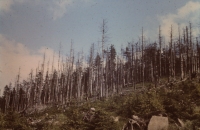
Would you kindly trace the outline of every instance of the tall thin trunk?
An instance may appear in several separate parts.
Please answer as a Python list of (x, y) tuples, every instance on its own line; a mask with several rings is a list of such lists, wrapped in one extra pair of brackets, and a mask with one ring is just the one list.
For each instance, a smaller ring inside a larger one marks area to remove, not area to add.
[(184, 76), (183, 66), (183, 62), (182, 49), (181, 43), (180, 32), (180, 27), (178, 27), (179, 39), (178, 38), (179, 52), (180, 66), (181, 80), (183, 80)]
[(141, 59), (142, 63), (142, 79), (143, 89), (144, 87), (144, 40), (143, 31), (143, 27), (142, 29), (142, 55)]
[(171, 81), (172, 71), (173, 66), (172, 63), (172, 24), (171, 27), (170, 37), (169, 50), (169, 68), (168, 81), (169, 83)]
[(161, 33), (161, 29), (159, 25), (159, 77), (161, 77), (161, 52), (162, 50), (161, 51), (162, 46), (162, 42)]

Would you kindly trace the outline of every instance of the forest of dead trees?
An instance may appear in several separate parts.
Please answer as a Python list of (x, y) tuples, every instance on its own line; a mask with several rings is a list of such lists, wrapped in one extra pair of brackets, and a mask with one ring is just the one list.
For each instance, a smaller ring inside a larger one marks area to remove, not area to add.
[[(36, 68), (36, 75), (33, 75), (32, 69), (28, 79), (28, 80), (19, 81), (20, 73), (17, 75), (17, 79), (14, 85), (5, 85), (3, 95), (1, 98), (1, 111), (6, 112), (6, 110), (21, 111), (31, 107), (36, 107), (39, 105), (64, 105), (69, 106), (72, 102), (77, 104), (89, 100), (96, 100), (109, 97), (117, 94), (121, 94), (123, 88), (130, 86), (135, 87), (135, 84), (141, 83), (143, 88), (145, 89), (144, 84), (146, 82), (151, 82), (155, 84), (155, 88), (159, 86), (160, 78), (167, 78), (169, 83), (175, 79), (182, 80), (186, 78), (190, 79), (193, 74), (199, 73), (200, 69), (200, 46), (198, 42), (199, 37), (193, 37), (192, 32), (192, 27), (191, 23), (182, 29), (178, 28), (178, 37), (174, 37), (173, 32), (173, 27), (170, 28), (170, 38), (169, 42), (165, 42), (160, 27), (158, 31), (158, 39), (154, 39), (158, 42), (149, 43), (145, 38), (142, 30), (142, 34), (138, 41), (139, 42), (129, 42), (126, 47), (122, 48), (120, 53), (118, 55), (113, 44), (111, 44), (106, 50), (105, 44), (107, 40), (107, 33), (106, 22), (103, 20), (101, 31), (102, 32), (101, 45), (101, 51), (97, 52), (94, 51), (94, 43), (91, 47), (88, 62), (84, 61), (84, 57), (79, 53), (78, 57), (74, 58), (74, 51), (71, 46), (70, 55), (65, 62), (61, 61), (59, 56), (58, 65), (58, 69), (52, 65), (44, 66), (47, 62), (44, 55), (43, 61), (40, 67)], [(47, 67), (46, 72), (44, 72), (44, 67)]]

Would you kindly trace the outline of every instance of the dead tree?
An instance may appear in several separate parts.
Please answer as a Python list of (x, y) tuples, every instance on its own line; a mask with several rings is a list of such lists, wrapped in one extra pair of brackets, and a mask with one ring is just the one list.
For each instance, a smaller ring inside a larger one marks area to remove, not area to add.
[(142, 66), (142, 79), (143, 89), (144, 87), (144, 41), (143, 28), (142, 29), (142, 55), (141, 60), (142, 64), (141, 62)]
[(161, 74), (161, 55), (162, 43), (161, 30), (159, 25), (159, 77), (163, 76)]
[(89, 81), (88, 85), (89, 83), (89, 90), (88, 95), (91, 97), (93, 94), (93, 69), (94, 63), (93, 65), (94, 57), (94, 44), (92, 44), (92, 46), (90, 50), (89, 65), (89, 78), (88, 83)]
[(179, 57), (180, 67), (180, 71), (181, 75), (180, 73), (181, 77), (181, 80), (183, 80), (184, 76), (183, 64), (183, 60), (182, 47), (180, 33), (180, 27), (178, 27), (179, 38), (178, 38), (179, 52)]
[(173, 72), (171, 71), (173, 71), (172, 67), (173, 69), (173, 65), (172, 62), (173, 64), (172, 59), (172, 25), (171, 28), (170, 36), (169, 49), (169, 69), (168, 78), (168, 82), (172, 81), (171, 80), (171, 77)]
[(102, 37), (101, 41), (102, 47), (102, 58), (100, 59), (102, 59), (101, 63), (102, 61), (101, 74), (101, 84), (100, 93), (100, 97), (106, 96), (105, 95), (106, 90), (104, 89), (106, 89), (105, 85), (105, 81), (104, 74), (105, 73), (104, 68), (104, 54), (105, 50), (104, 49), (105, 43), (106, 43), (108, 39), (107, 33), (108, 29), (107, 26), (107, 22), (104, 18), (103, 21), (101, 28)]

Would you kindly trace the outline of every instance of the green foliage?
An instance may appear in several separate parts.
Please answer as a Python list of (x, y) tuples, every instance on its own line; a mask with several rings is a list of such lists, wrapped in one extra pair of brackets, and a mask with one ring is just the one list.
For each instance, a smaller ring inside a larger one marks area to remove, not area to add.
[(0, 113), (0, 128), (2, 129), (4, 126), (4, 115), (1, 111)]
[(110, 118), (109, 114), (104, 111), (100, 111), (102, 110), (98, 111), (97, 112), (95, 115), (94, 120), (89, 124), (92, 124), (91, 127), (90, 126), (88, 130), (92, 129), (97, 130), (117, 130), (119, 127), (116, 122), (115, 122)]
[(141, 101), (140, 99), (139, 101), (139, 96), (134, 94), (130, 95), (128, 96), (130, 97), (124, 97), (123, 101), (124, 101), (121, 105), (120, 110), (119, 108), (117, 113), (121, 116), (129, 117), (135, 113), (138, 113), (140, 111)]
[(160, 95), (159, 95), (154, 91), (150, 91), (145, 94), (143, 95), (145, 96), (141, 95), (140, 94), (141, 105), (142, 103), (141, 108), (141, 114), (143, 115), (149, 113), (151, 113), (153, 111), (164, 111), (163, 104), (162, 106), (162, 101)]
[(17, 129), (23, 130), (27, 130), (31, 128), (27, 127), (26, 119), (22, 117), (18, 116), (20, 115), (16, 113), (11, 111), (7, 111), (9, 112), (7, 113), (3, 116), (3, 121), (1, 117), (1, 121), (4, 123), (1, 123), (3, 128), (10, 129), (19, 130)]
[(83, 119), (83, 116), (80, 112), (78, 108), (71, 108), (64, 114), (68, 117), (65, 122), (61, 127), (61, 129), (74, 130), (81, 130), (83, 123), (84, 123), (82, 119)]
[(133, 115), (133, 114), (140, 115), (146, 115), (154, 111), (164, 111), (164, 106), (163, 108), (162, 102), (163, 102), (161, 97), (157, 93), (153, 91), (149, 91), (148, 93), (139, 94), (135, 94), (129, 95), (130, 96), (126, 99), (125, 100), (124, 104), (122, 105), (118, 111), (118, 115), (119, 114), (122, 116), (129, 117)]
[(148, 92), (137, 94), (132, 94), (122, 99), (124, 103), (122, 103), (117, 112), (121, 116), (122, 116), (127, 118), (134, 114), (137, 115), (142, 116), (140, 117), (147, 115), (152, 112), (157, 111), (162, 111), (167, 113), (171, 121), (172, 120), (177, 120), (177, 118), (179, 118), (185, 120), (189, 120), (193, 123), (190, 125), (200, 127), (199, 121), (200, 117), (200, 111), (199, 106), (200, 100), (200, 86), (199, 84), (194, 82), (195, 81), (185, 81), (177, 84), (171, 84), (166, 88), (155, 89), (150, 85), (148, 86), (149, 90)]
[(83, 114), (81, 113), (79, 108), (73, 108), (75, 107), (71, 108), (69, 108), (71, 109), (64, 114), (68, 117), (67, 118), (64, 123), (60, 128), (60, 129), (65, 130), (111, 130), (118, 129), (119, 126), (111, 119), (109, 114), (104, 111), (99, 110), (97, 111), (96, 112), (94, 117), (92, 121), (91, 119), (91, 122), (85, 121), (83, 121)]
[(166, 93), (165, 95), (165, 99), (163, 103), (164, 106), (166, 111), (167, 112), (169, 117), (173, 119), (180, 118), (184, 120), (188, 120), (186, 123), (188, 128), (186, 129), (193, 129), (193, 127), (200, 127), (200, 124), (198, 123), (200, 118), (199, 104), (200, 92), (200, 85), (196, 83), (193, 81), (185, 81), (175, 85), (171, 85), (171, 90)]

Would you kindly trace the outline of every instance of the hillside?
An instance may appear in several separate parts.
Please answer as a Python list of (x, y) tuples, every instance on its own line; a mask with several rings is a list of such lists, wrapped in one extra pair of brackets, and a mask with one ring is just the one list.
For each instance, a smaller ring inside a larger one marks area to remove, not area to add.
[[(188, 80), (180, 82), (176, 82), (164, 85), (162, 87), (155, 89), (152, 84), (148, 84), (146, 87), (148, 91), (141, 91), (139, 92), (133, 91), (133, 87), (130, 87), (125, 90), (130, 91), (122, 95), (114, 96), (106, 100), (105, 99), (93, 101), (93, 102), (88, 101), (82, 105), (76, 105), (65, 108), (61, 106), (56, 106), (35, 112), (31, 114), (27, 114), (23, 113), (19, 114), (11, 111), (6, 114), (1, 113), (0, 129), (39, 129), (58, 130), (56, 129), (67, 130), (117, 130), (117, 129), (121, 130), (123, 127), (133, 115), (137, 116), (142, 119), (147, 119), (153, 113), (158, 111), (167, 114), (169, 120), (169, 124), (168, 129), (196, 129), (200, 127), (200, 85), (196, 79), (194, 80)], [(84, 119), (85, 113), (87, 113), (91, 108), (95, 109), (94, 113), (94, 117), (89, 121)], [(181, 120), (184, 124), (183, 128), (178, 125), (178, 120)]]

